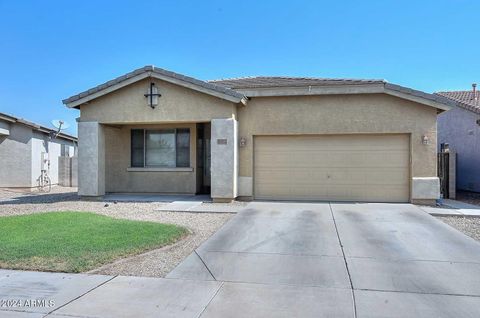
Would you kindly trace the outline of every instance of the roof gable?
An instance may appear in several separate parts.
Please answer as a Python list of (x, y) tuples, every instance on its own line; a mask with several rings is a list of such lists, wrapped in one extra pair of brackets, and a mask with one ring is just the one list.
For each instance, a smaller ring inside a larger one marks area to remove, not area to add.
[(244, 95), (233, 90), (225, 87), (203, 81), (190, 77), (152, 66), (147, 66), (138, 69), (124, 75), (68, 98), (62, 101), (67, 107), (76, 108), (82, 104), (131, 84), (150, 77), (158, 79), (181, 86), (236, 103), (245, 103), (246, 100)]

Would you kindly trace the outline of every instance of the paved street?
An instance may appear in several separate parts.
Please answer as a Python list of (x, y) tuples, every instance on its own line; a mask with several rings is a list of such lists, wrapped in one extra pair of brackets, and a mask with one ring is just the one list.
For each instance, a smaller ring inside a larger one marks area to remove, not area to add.
[(1, 317), (81, 317), (384, 317), (480, 317), (480, 244), (410, 204), (324, 203), (286, 203), (252, 202), (188, 257), (164, 279), (150, 278), (0, 271), (0, 299), (54, 299), (54, 307), (16, 308), (0, 308)]

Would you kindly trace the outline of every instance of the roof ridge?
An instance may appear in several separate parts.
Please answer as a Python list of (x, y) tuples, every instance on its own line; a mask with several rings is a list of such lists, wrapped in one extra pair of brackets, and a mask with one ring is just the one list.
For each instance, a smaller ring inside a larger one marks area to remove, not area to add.
[(253, 79), (264, 79), (268, 78), (275, 79), (301, 79), (314, 80), (335, 81), (359, 81), (372, 82), (370, 81), (388, 82), (384, 79), (372, 79), (350, 78), (345, 78), (337, 77), (339, 78), (320, 77), (298, 76), (268, 76), (262, 75), (260, 76), (247, 76), (241, 77), (225, 78), (210, 80), (207, 81), (209, 82), (232, 81), (236, 80)]
[(205, 80), (208, 82), (214, 82), (230, 80), (236, 80), (249, 79), (263, 77), (265, 76), (245, 76), (243, 77), (238, 77), (228, 78), (224, 78), (209, 80)]

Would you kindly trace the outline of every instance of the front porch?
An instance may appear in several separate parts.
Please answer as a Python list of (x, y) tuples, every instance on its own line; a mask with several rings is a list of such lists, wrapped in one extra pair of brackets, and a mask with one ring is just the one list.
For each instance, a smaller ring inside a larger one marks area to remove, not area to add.
[(115, 123), (79, 122), (79, 195), (87, 197), (95, 197), (107, 194), (111, 196), (119, 193), (142, 194), (152, 198), (156, 195), (203, 195), (216, 201), (232, 201), (237, 195), (237, 168), (238, 164), (237, 139), (237, 121), (231, 117), (222, 119), (213, 119), (209, 122), (183, 122), (173, 123), (151, 122), (139, 124), (119, 124)]
[(186, 202), (212, 202), (210, 194), (197, 194), (193, 195), (187, 194), (170, 194), (148, 193), (108, 193), (103, 196), (103, 201), (108, 202), (173, 202), (177, 201)]

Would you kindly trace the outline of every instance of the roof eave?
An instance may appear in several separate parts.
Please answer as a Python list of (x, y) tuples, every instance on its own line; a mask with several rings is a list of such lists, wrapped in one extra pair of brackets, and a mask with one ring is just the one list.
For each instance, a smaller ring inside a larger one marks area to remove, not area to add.
[[(49, 134), (56, 131), (47, 127), (42, 126), (38, 124), (28, 121), (22, 118), (15, 117), (4, 113), (0, 113), (0, 120), (4, 120), (13, 124), (20, 124), (31, 128), (36, 131)], [(63, 133), (59, 133), (58, 137), (76, 142), (79, 138)]]
[(344, 94), (380, 93), (384, 91), (382, 82), (377, 84), (361, 84), (339, 85), (306, 86), (273, 87), (251, 88), (234, 89), (248, 97), (266, 97), (289, 96), (327, 95)]
[(412, 89), (398, 85), (389, 83), (385, 83), (385, 93), (394, 96), (415, 102), (436, 108), (442, 111), (447, 111), (451, 109), (456, 106), (456, 103), (446, 98), (443, 98), (437, 95), (433, 94), (426, 93), (421, 91)]
[(283, 87), (242, 88), (235, 90), (244, 94), (248, 97), (269, 97), (292, 96), (326, 95), (349, 94), (374, 94), (383, 93), (436, 108), (442, 111), (446, 111), (456, 106), (456, 103), (446, 98), (437, 95), (431, 94), (394, 84), (384, 82), (382, 83), (356, 84), (342, 85), (309, 86)]

